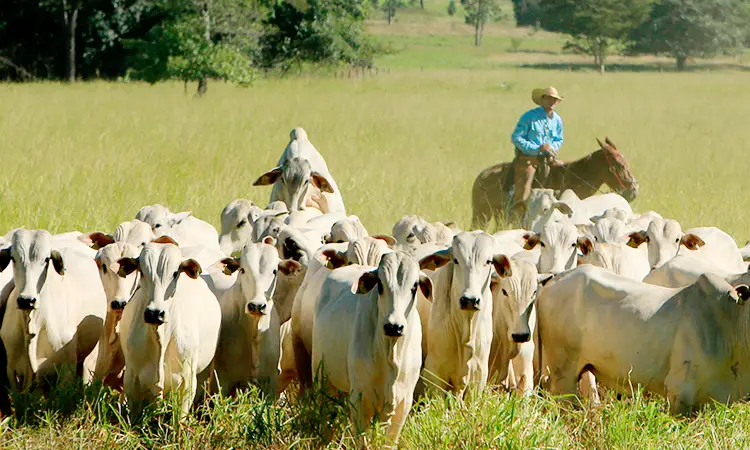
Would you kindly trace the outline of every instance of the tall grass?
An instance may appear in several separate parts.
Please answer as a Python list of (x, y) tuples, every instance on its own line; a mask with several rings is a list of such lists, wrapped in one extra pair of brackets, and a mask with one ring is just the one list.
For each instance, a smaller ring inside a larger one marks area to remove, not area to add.
[(342, 191), (348, 211), (358, 215), (371, 232), (389, 233), (392, 225), (402, 214), (417, 213), (433, 220), (455, 220), (468, 227), (471, 212), (470, 191), (474, 177), (484, 167), (513, 157), (509, 136), (519, 116), (533, 105), (529, 95), (533, 87), (555, 85), (566, 98), (559, 109), (565, 124), (565, 142), (561, 155), (570, 160), (597, 149), (595, 138), (609, 136), (624, 153), (640, 183), (641, 192), (633, 207), (641, 212), (652, 209), (680, 221), (684, 227), (715, 225), (731, 233), (742, 244), (750, 235), (746, 224), (750, 215), (742, 198), (748, 149), (744, 116), (749, 97), (745, 74), (734, 72), (675, 74), (661, 73), (592, 75), (583, 73), (528, 70), (496, 70), (492, 71), (408, 71), (359, 80), (340, 80), (309, 78), (265, 81), (247, 89), (212, 83), (209, 96), (199, 102), (185, 96), (179, 83), (158, 85), (90, 83), (64, 87), (58, 84), (0, 85), (0, 151), (5, 163), (0, 185), (0, 231), (22, 226), (62, 231), (112, 230), (119, 222), (131, 219), (142, 205), (162, 202), (174, 210), (187, 210), (218, 226), (219, 211), (233, 198), (246, 197), (264, 205), (271, 190), (252, 186), (253, 179), (274, 166), (293, 126), (303, 126), (326, 160)]

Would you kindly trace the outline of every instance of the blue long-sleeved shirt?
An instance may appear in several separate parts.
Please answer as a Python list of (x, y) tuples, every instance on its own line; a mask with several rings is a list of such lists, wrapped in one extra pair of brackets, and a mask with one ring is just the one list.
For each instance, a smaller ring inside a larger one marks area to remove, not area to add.
[(544, 144), (549, 144), (553, 151), (557, 153), (563, 143), (563, 121), (555, 111), (550, 118), (542, 107), (538, 107), (528, 111), (522, 115), (512, 135), (511, 139), (516, 148), (526, 155), (533, 156), (539, 155), (539, 147)]

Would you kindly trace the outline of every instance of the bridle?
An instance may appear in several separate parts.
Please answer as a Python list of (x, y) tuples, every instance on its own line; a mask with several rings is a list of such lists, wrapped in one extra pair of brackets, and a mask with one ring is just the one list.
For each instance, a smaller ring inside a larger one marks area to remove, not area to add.
[(613, 171), (614, 167), (610, 158), (612, 158), (608, 153), (607, 149), (602, 148), (603, 153), (604, 151), (604, 156), (607, 163), (608, 169), (614, 176), (620, 187), (623, 190), (627, 189), (617, 172), (619, 171), (614, 170)]

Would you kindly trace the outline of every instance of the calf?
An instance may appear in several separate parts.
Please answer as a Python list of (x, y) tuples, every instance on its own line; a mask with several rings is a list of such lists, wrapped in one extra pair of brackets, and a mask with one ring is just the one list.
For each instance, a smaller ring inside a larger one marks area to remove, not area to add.
[(218, 301), (205, 282), (199, 278), (201, 266), (192, 259), (184, 259), (178, 248), (170, 238), (163, 236), (143, 247), (138, 258), (122, 258), (117, 261), (120, 265), (119, 275), (124, 277), (138, 270), (140, 275), (138, 289), (127, 304), (123, 312), (120, 327), (122, 348), (125, 360), (124, 391), (132, 412), (137, 412), (143, 402), (158, 398), (170, 392), (176, 392), (181, 398), (181, 409), (183, 416), (187, 414), (198, 390), (202, 389), (211, 372), (211, 363), (215, 354), (221, 322), (221, 311)]
[(422, 258), (419, 265), (423, 269), (436, 269), (442, 267), (436, 275), (435, 294), (429, 319), (427, 357), (425, 363), (425, 379), (429, 383), (451, 391), (461, 399), (468, 387), (481, 391), (485, 387), (489, 372), (488, 366), (493, 335), (493, 305), (490, 287), (493, 270), (502, 276), (508, 276), (507, 266), (508, 260), (504, 255), (496, 254), (494, 249), (495, 241), (491, 236), (481, 231), (459, 233), (453, 239), (452, 246)]
[(277, 252), (272, 246), (262, 243), (254, 243), (244, 247), (240, 256), (236, 258), (228, 258), (222, 261), (228, 274), (239, 270), (236, 283), (220, 299), (222, 317), (220, 338), (216, 354), (215, 367), (218, 382), (225, 396), (252, 382), (258, 382), (266, 396), (274, 399), (277, 393), (278, 371), (281, 350), (280, 331), (280, 319), (274, 303), (274, 295), (279, 271), (289, 275), (300, 270), (302, 265), (293, 260), (280, 260)]
[(313, 336), (313, 367), (321, 367), (327, 381), (339, 390), (348, 393), (352, 404), (352, 418), (357, 431), (364, 431), (376, 414), (386, 425), (388, 439), (395, 444), (411, 407), (414, 389), (419, 378), (421, 363), (421, 328), (419, 316), (415, 306), (417, 290), (421, 289), (426, 298), (431, 296), (431, 283), (428, 277), (421, 273), (417, 261), (407, 253), (400, 251), (383, 255), (377, 268), (356, 265), (340, 268), (330, 273), (321, 289)]
[(85, 382), (90, 381), (96, 362), (96, 344), (102, 329), (106, 308), (106, 299), (93, 259), (68, 248), (54, 249), (52, 235), (43, 230), (36, 231), (21, 229), (12, 234), (10, 247), (0, 250), (0, 270), (5, 270), (9, 263), (13, 261), (13, 275), (14, 287), (9, 296), (0, 334), (7, 353), (7, 374), (12, 387), (19, 390), (28, 390), (35, 379), (42, 380), (48, 377), (52, 378), (65, 365), (72, 365)]
[(213, 226), (195, 217), (191, 216), (191, 212), (184, 212), (174, 213), (162, 205), (157, 204), (143, 207), (138, 211), (136, 218), (150, 224), (156, 237), (169, 236), (182, 247), (201, 246), (219, 250), (218, 234)]

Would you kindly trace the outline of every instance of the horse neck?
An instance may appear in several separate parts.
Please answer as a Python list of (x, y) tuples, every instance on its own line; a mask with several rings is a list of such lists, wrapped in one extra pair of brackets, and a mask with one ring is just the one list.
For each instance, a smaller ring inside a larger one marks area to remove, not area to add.
[(604, 158), (603, 150), (598, 150), (586, 156), (568, 164), (560, 170), (561, 178), (559, 184), (560, 191), (567, 189), (571, 189), (577, 194), (579, 198), (586, 198), (596, 193), (604, 182), (604, 171), (608, 170), (608, 165)]

